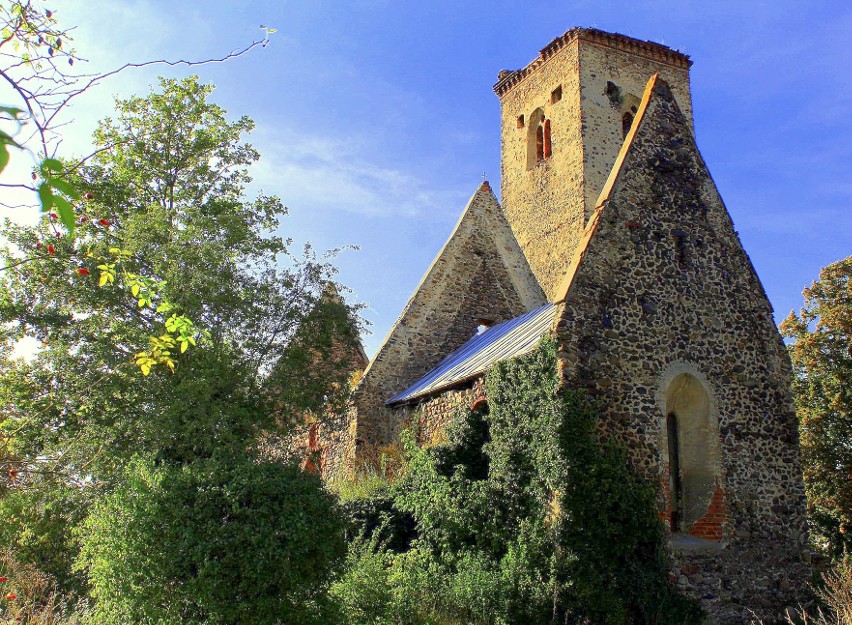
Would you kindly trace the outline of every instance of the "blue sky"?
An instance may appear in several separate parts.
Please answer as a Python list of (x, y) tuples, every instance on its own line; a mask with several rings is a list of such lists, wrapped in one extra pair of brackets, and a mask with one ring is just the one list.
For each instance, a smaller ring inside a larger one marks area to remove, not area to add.
[[(260, 35), (259, 24), (278, 28), (268, 47), (228, 63), (194, 70), (217, 86), (214, 99), (235, 117), (247, 114), (258, 124), (250, 140), (262, 153), (253, 189), (279, 195), (290, 210), (281, 230), (298, 243), (309, 241), (320, 250), (351, 244), (361, 246), (338, 257), (341, 281), (350, 286), (373, 326), (364, 344), (372, 356), (486, 172), (493, 188), (499, 189), (499, 102), (491, 90), (500, 69), (523, 67), (548, 42), (572, 26), (592, 26), (662, 43), (691, 54), (693, 103), (697, 141), (780, 320), (801, 303), (801, 291), (826, 263), (852, 254), (852, 7), (843, 1), (659, 2), (586, 1), (394, 2), (384, 0), (241, 2), (57, 0), (50, 6), (65, 25), (75, 25), (75, 48), (99, 71), (133, 60), (216, 57)], [(67, 130), (67, 146), (84, 146), (97, 119), (108, 113), (113, 94), (144, 93), (158, 74), (183, 75), (163, 68), (125, 73), (85, 97), (72, 112), (77, 122)]]

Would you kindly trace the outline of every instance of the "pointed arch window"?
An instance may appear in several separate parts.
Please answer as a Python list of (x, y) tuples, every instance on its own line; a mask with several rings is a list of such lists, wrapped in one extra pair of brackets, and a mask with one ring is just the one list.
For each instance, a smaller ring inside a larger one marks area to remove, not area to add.
[(666, 390), (665, 421), (669, 484), (669, 520), (673, 532), (716, 537), (719, 533), (720, 520), (712, 514), (721, 477), (718, 427), (711, 417), (709, 396), (702, 383), (689, 373), (682, 373), (673, 379)]
[(542, 108), (538, 108), (531, 115), (529, 119), (529, 126), (527, 138), (527, 168), (530, 169), (552, 157), (551, 121), (546, 117)]

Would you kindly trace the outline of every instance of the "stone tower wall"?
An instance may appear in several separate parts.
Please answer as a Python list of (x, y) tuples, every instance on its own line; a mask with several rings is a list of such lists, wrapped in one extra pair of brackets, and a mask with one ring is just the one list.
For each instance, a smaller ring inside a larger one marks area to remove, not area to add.
[[(578, 29), (569, 31), (549, 44), (529, 66), (515, 72), (502, 72), (494, 89), (501, 101), (501, 200), (506, 216), (544, 291), (551, 300), (569, 265), (591, 210), (623, 142), (621, 106), (614, 104), (607, 92), (608, 81), (617, 86), (628, 109), (631, 94), (637, 104), (651, 75), (658, 72), (669, 80), (683, 109), (691, 117), (688, 58), (663, 46), (591, 29)], [(550, 122), (552, 155), (534, 163), (536, 116), (540, 111)]]

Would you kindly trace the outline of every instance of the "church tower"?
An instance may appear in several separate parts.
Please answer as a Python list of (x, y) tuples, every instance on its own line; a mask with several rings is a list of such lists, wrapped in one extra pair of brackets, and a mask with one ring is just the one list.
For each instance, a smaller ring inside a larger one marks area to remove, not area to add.
[(535, 60), (519, 71), (501, 71), (494, 89), (501, 102), (502, 176), (501, 203), (512, 229), (547, 297), (552, 301), (568, 268), (582, 233), (632, 123), (648, 80), (656, 72), (668, 83), (682, 112), (692, 124), (688, 57), (665, 46), (595, 29), (573, 28), (547, 45)]

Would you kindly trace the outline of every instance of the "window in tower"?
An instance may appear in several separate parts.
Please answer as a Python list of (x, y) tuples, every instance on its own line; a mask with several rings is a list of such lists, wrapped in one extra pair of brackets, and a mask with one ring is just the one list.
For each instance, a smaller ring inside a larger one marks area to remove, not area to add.
[(626, 137), (629, 132), (634, 120), (634, 115), (629, 112), (625, 112), (622, 117), (622, 136)]
[(545, 119), (543, 127), (543, 159), (550, 159), (552, 156), (551, 129), (551, 123), (549, 119)]
[(541, 124), (539, 124), (536, 129), (536, 163), (542, 161), (544, 157), (544, 126)]
[(525, 124), (525, 121), (523, 113), (522, 115), (518, 116), (516, 121), (517, 125), (517, 128), (523, 128)]
[(527, 143), (527, 169), (531, 169), (550, 158), (552, 153), (551, 134), (551, 129), (550, 122), (545, 116), (542, 108), (538, 108), (530, 115), (528, 120)]
[(560, 84), (557, 88), (552, 91), (550, 101), (551, 104), (554, 104), (558, 102), (562, 99), (562, 87)]

